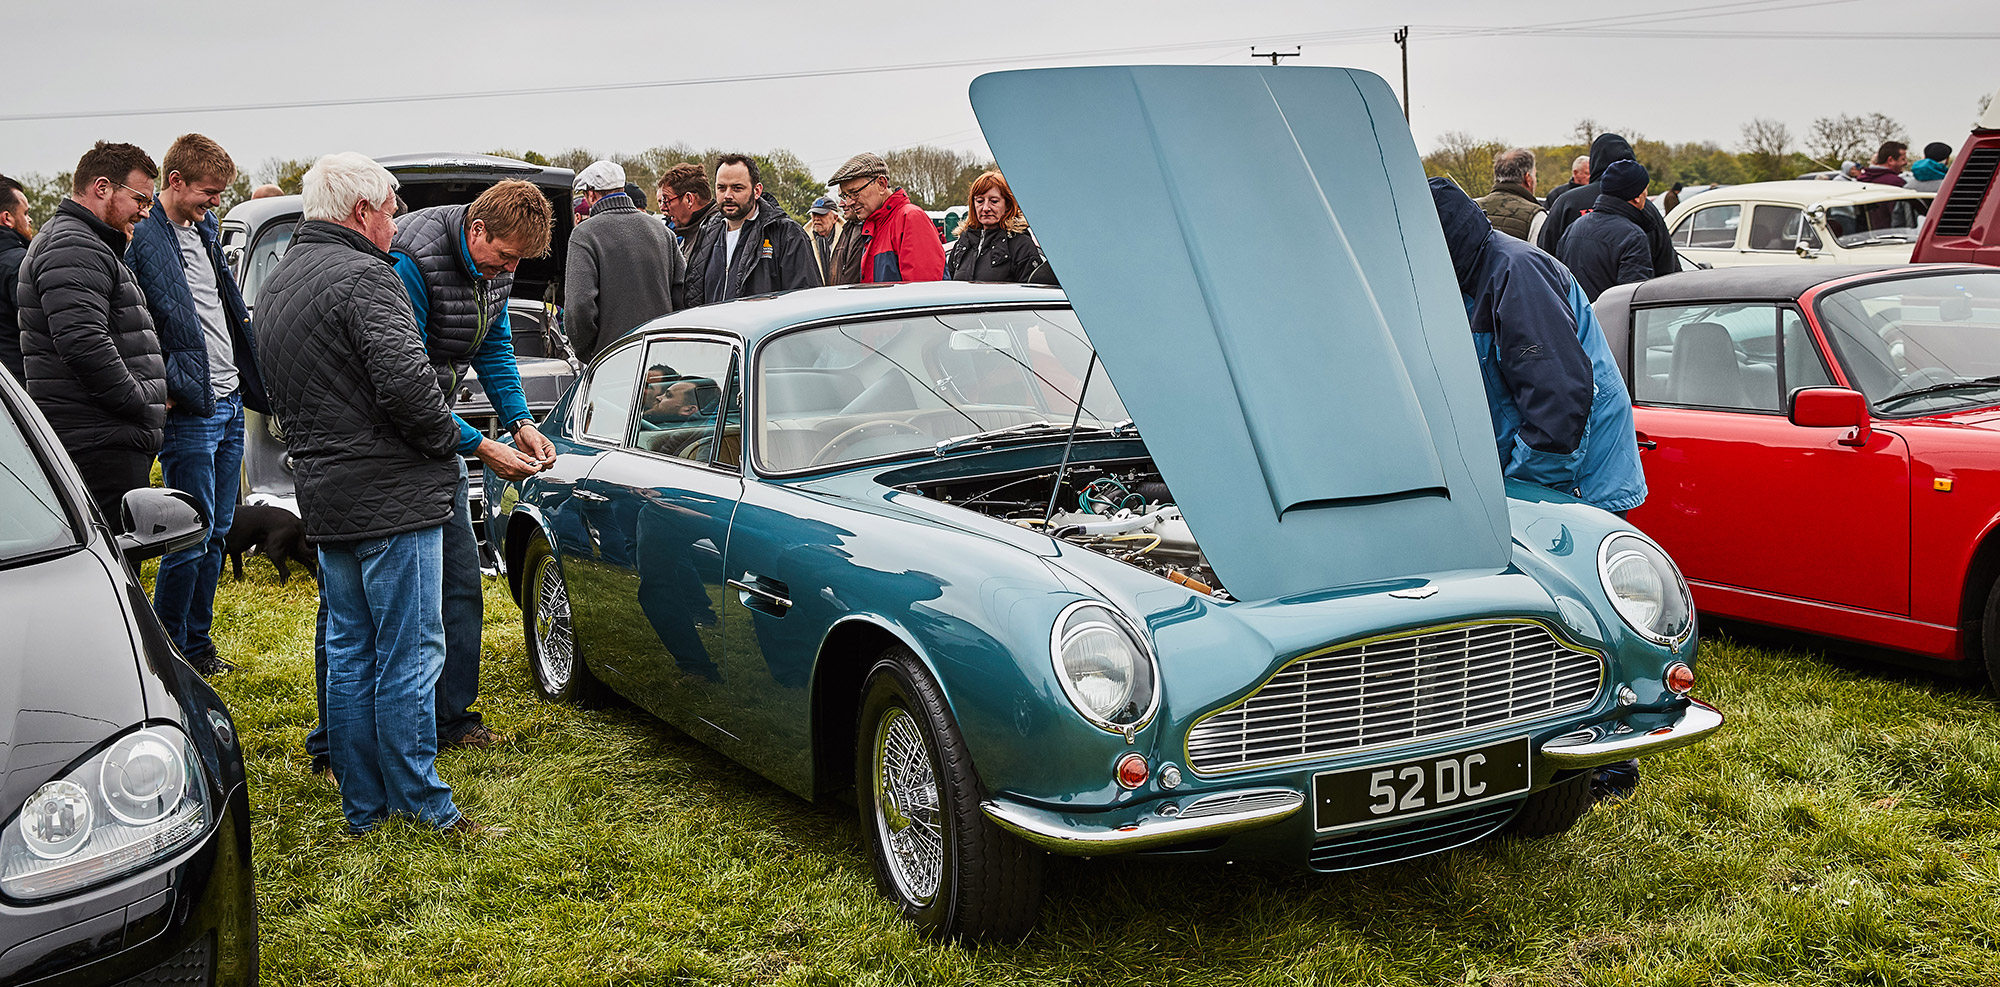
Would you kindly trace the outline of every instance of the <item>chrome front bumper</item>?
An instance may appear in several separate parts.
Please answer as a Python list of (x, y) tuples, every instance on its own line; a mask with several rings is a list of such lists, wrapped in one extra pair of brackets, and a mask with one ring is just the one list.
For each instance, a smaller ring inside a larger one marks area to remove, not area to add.
[(995, 798), (982, 803), (982, 809), (997, 825), (1027, 842), (1054, 853), (1079, 856), (1118, 854), (1231, 834), (1277, 823), (1293, 815), (1305, 805), (1306, 796), (1298, 791), (1279, 787), (1208, 794), (1181, 808), (1176, 800), (1165, 800), (1152, 811), (1112, 826), (1087, 814), (1058, 813)]
[(1687, 705), (1662, 723), (1635, 723), (1631, 718), (1590, 726), (1553, 739), (1543, 745), (1540, 752), (1545, 762), (1559, 769), (1577, 769), (1598, 766), (1668, 751), (1693, 744), (1713, 733), (1723, 725), (1724, 717), (1717, 710), (1697, 700), (1687, 699)]

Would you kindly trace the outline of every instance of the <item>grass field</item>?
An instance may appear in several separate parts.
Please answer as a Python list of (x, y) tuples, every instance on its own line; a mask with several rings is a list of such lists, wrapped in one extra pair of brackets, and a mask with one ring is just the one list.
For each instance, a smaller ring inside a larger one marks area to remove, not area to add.
[(1987, 689), (1717, 639), (1703, 644), (1698, 691), (1731, 718), (1710, 742), (1645, 762), (1645, 782), (1632, 799), (1595, 809), (1566, 837), (1536, 842), (1488, 842), (1441, 857), (1341, 876), (1316, 876), (1278, 867), (1055, 860), (1040, 930), (1018, 946), (966, 948), (917, 937), (875, 893), (851, 808), (805, 803), (636, 710), (582, 711), (540, 703), (527, 677), (517, 611), (499, 582), (488, 582), (483, 705), (490, 724), (512, 739), (494, 750), (446, 752), (439, 768), (468, 813), (513, 832), (464, 843), (396, 823), (362, 840), (343, 837), (336, 790), (308, 773), (302, 742), (312, 722), (312, 582), (301, 577), (282, 589), (262, 559), (250, 560), (248, 582), (223, 581), (216, 624), (221, 651), (241, 667), (216, 683), (233, 709), (249, 762), (266, 984), (969, 984), (1982, 985), (2000, 984), (2000, 712)]

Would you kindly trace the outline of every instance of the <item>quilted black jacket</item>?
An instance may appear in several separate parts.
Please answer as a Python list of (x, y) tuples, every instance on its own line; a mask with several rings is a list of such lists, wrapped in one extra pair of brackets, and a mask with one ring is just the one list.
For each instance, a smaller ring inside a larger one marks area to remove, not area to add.
[(21, 354), (15, 300), (19, 269), (29, 245), (29, 239), (11, 227), (0, 227), (0, 364), (19, 381), (25, 380)]
[(65, 199), (31, 244), (23, 262), (16, 290), (26, 388), (72, 455), (94, 449), (158, 451), (162, 441), (166, 394), (162, 356), (142, 291), (121, 257), (127, 238), (73, 200)]
[(293, 462), (301, 511), (309, 540), (343, 542), (382, 537), (441, 524), (451, 515), (458, 476), (455, 448), (460, 434), (435, 380), (404, 286), (390, 266), (390, 258), (359, 232), (323, 221), (305, 221), (260, 294), (258, 364)]

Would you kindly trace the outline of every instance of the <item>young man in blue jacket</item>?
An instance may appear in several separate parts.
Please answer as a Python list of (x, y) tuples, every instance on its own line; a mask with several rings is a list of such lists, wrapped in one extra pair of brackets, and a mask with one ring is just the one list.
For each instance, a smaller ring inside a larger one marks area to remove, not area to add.
[(145, 295), (165, 362), (168, 413), (159, 458), (164, 485), (193, 494), (210, 522), (209, 537), (202, 545), (164, 556), (156, 582), (154, 605), (163, 626), (184, 657), (206, 676), (234, 667), (220, 657), (210, 636), (216, 587), (223, 560), (225, 537), (233, 523), (244, 447), (244, 408), (268, 413), (247, 307), (219, 247), (218, 222), (213, 212), (236, 174), (232, 158), (210, 138), (192, 133), (176, 138), (163, 159), (157, 205), (137, 226), (124, 256)]

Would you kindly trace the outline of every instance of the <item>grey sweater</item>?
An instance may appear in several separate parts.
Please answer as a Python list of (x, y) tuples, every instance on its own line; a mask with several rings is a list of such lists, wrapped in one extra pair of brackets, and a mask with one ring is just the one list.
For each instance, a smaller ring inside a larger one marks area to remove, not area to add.
[(563, 299), (566, 331), (579, 359), (587, 361), (606, 345), (639, 325), (684, 306), (685, 263), (670, 234), (659, 220), (638, 209), (627, 196), (619, 195), (603, 198), (569, 239)]

